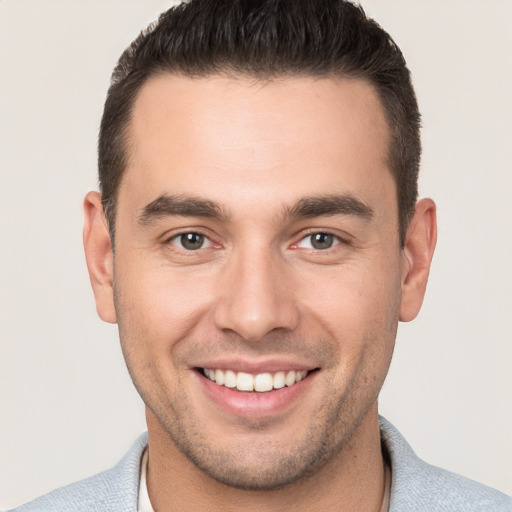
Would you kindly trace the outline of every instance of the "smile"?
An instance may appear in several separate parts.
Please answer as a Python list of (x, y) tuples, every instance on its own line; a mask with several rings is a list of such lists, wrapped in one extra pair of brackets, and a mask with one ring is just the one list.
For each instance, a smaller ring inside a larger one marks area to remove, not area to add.
[(262, 393), (270, 391), (274, 389), (279, 389), (292, 386), (305, 378), (309, 372), (304, 370), (300, 371), (280, 371), (273, 373), (261, 373), (254, 375), (243, 372), (235, 372), (231, 370), (213, 369), (202, 368), (201, 370), (204, 375), (212, 381), (221, 386), (229, 388), (235, 388), (239, 391), (251, 392), (254, 391)]

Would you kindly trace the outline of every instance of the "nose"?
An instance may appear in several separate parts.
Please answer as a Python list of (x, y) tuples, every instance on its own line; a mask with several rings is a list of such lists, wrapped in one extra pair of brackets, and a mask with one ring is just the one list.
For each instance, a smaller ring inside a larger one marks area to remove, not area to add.
[(296, 328), (299, 322), (299, 310), (294, 298), (294, 287), (290, 280), (289, 272), (286, 268), (286, 262), (266, 251), (253, 251), (251, 255), (241, 254), (233, 257), (231, 262), (227, 263), (222, 274), (214, 315), (215, 322), (218, 329), (235, 332), (246, 340), (254, 342), (262, 339), (269, 333), (280, 330), (291, 331)]

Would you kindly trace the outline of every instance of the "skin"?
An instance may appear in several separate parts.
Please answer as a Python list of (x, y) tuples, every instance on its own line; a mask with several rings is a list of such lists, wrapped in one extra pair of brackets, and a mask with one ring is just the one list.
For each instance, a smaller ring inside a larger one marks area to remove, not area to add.
[[(383, 109), (372, 86), (361, 80), (286, 78), (263, 83), (220, 76), (193, 79), (166, 74), (150, 79), (139, 92), (129, 133), (129, 162), (119, 190), (114, 258), (99, 195), (93, 191), (86, 196), (84, 239), (88, 265), (99, 314), (106, 322), (118, 322), (123, 352), (134, 383), (146, 404), (149, 439), (148, 491), (155, 510), (291, 510), (379, 510), (384, 482), (377, 413), (377, 398), (391, 361), (398, 321), (412, 321), (421, 307), (436, 239), (435, 204), (429, 199), (419, 200), (402, 250), (399, 243), (395, 184), (387, 164), (388, 129)], [(228, 412), (208, 393), (196, 368), (218, 360), (263, 366), (281, 361), (315, 370), (301, 384), (300, 393), (284, 408), (248, 415)], [(353, 198), (370, 210), (372, 215), (334, 211), (325, 214), (293, 215), (303, 198), (333, 197)], [(218, 215), (193, 214), (186, 199), (187, 216), (152, 210), (147, 206), (166, 195), (215, 203)], [(183, 232), (204, 234), (206, 243), (198, 250), (188, 250), (180, 243)], [(332, 247), (316, 250), (311, 244), (311, 233), (334, 234)]]

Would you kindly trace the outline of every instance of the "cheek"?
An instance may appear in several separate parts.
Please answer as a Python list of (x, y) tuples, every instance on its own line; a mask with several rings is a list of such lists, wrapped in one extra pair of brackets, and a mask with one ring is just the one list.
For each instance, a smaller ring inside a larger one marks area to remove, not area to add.
[(338, 387), (346, 390), (345, 396), (350, 396), (355, 403), (369, 403), (375, 400), (388, 371), (394, 347), (398, 322), (399, 302), (397, 279), (375, 281), (374, 273), (361, 270), (331, 283), (325, 293), (316, 295), (316, 305), (310, 307), (319, 313), (318, 320), (329, 333), (337, 346), (339, 356), (338, 361), (332, 368), (332, 382)]
[(197, 326), (207, 309), (209, 290), (207, 280), (160, 266), (152, 266), (134, 265), (132, 270), (127, 266), (116, 273), (115, 288), (116, 309), (122, 342), (136, 346), (137, 351), (165, 352)]
[(305, 286), (302, 300), (305, 312), (304, 317), (312, 319), (326, 330), (336, 342), (342, 356), (357, 359), (366, 348), (375, 352), (376, 357), (387, 358), (393, 347), (397, 328), (400, 298), (400, 275), (398, 266), (388, 267), (386, 272), (371, 265), (354, 265), (341, 266), (332, 270), (319, 281), (317, 277), (309, 283), (313, 286)]
[(324, 369), (327, 388), (334, 414), (341, 418), (351, 414), (355, 417), (366, 411), (376, 400), (390, 365), (398, 321), (398, 306), (396, 277), (375, 281), (375, 268), (370, 265), (360, 265), (355, 263), (338, 268), (322, 278), (323, 287), (310, 287), (310, 293), (304, 296), (307, 311), (304, 316), (308, 322), (308, 329), (320, 329), (328, 334), (336, 356)]

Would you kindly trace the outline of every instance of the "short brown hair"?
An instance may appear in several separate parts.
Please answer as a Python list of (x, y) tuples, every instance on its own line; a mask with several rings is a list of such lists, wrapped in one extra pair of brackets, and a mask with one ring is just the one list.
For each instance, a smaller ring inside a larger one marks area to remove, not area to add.
[(364, 79), (373, 84), (385, 109), (390, 132), (388, 163), (396, 183), (399, 217), (398, 222), (401, 245), (414, 209), (417, 197), (417, 182), (421, 150), (420, 133), (420, 116), (408, 68), (400, 50), (391, 38), (374, 20), (367, 18), (362, 8), (344, 0), (192, 0), (170, 9), (138, 36), (121, 56), (113, 72), (100, 127), (98, 157), (100, 190), (113, 244), (117, 193), (126, 165), (128, 146), (126, 134), (138, 92), (149, 77), (165, 72), (197, 77), (225, 74), (267, 80), (278, 76), (349, 77)]

